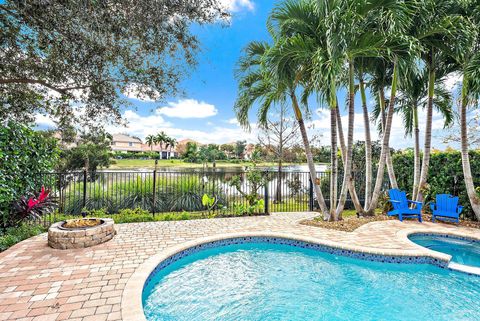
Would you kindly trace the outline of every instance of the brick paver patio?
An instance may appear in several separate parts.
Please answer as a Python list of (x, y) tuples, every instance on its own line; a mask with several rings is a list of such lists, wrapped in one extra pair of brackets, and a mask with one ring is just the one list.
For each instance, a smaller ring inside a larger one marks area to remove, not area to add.
[(99, 320), (121, 320), (121, 300), (126, 283), (137, 268), (148, 258), (170, 247), (200, 238), (220, 234), (242, 232), (278, 232), (311, 237), (340, 244), (382, 250), (418, 251), (418, 247), (407, 240), (404, 231), (413, 229), (442, 232), (449, 231), (480, 238), (480, 230), (457, 227), (450, 225), (428, 223), (389, 221), (374, 222), (365, 225), (351, 233), (325, 229), (298, 224), (298, 221), (313, 217), (316, 213), (278, 213), (265, 217), (252, 217), (166, 222), (137, 223), (117, 225), (118, 235), (108, 243), (85, 249), (67, 250), (55, 250), (48, 247), (45, 234), (27, 240), (0, 254), (0, 320), (20, 320), (29, 321), (52, 320), (90, 321)]

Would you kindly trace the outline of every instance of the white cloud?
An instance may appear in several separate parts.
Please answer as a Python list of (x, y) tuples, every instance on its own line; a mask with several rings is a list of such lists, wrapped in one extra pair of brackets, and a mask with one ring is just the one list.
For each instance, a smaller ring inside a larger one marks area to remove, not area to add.
[(255, 9), (255, 5), (253, 1), (251, 0), (220, 0), (221, 5), (228, 11), (231, 12), (238, 12), (243, 10), (252, 11)]
[(123, 113), (122, 117), (127, 123), (126, 127), (118, 125), (110, 125), (106, 127), (107, 131), (113, 134), (118, 133), (126, 133), (133, 136), (136, 136), (144, 140), (147, 135), (154, 134), (163, 131), (168, 135), (176, 138), (179, 140), (187, 138), (193, 139), (201, 143), (215, 143), (219, 144), (236, 141), (240, 139), (244, 139), (250, 142), (255, 142), (257, 135), (256, 125), (252, 123), (252, 132), (247, 132), (239, 127), (234, 128), (230, 128), (219, 126), (215, 126), (215, 122), (209, 124), (209, 128), (203, 130), (180, 128), (165, 120), (158, 110), (152, 115), (143, 116), (132, 110), (128, 110)]
[(227, 120), (224, 121), (227, 123), (233, 125), (239, 125), (239, 123), (237, 119), (238, 118), (231, 118)]
[(158, 111), (154, 114), (146, 116), (142, 116), (132, 110), (127, 110), (122, 114), (122, 118), (126, 121), (126, 126), (116, 125), (107, 125), (106, 128), (107, 131), (113, 134), (118, 133), (127, 133), (130, 135), (136, 136), (143, 139), (148, 135), (152, 134), (156, 134), (163, 130), (167, 130), (173, 125), (165, 120), (164, 119), (158, 112)]
[(182, 118), (203, 118), (210, 117), (216, 115), (218, 111), (215, 106), (204, 102), (200, 102), (194, 99), (182, 99), (177, 102), (169, 102), (167, 107), (161, 107), (157, 110), (157, 114), (161, 114), (169, 117)]

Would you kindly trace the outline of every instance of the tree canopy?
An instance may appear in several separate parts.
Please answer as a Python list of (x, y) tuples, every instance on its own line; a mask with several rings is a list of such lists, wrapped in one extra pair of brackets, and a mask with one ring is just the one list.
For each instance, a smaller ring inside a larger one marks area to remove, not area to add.
[(33, 121), (35, 113), (52, 114), (61, 125), (72, 121), (75, 117), (90, 125), (96, 124), (100, 120), (121, 121), (121, 107), (128, 103), (120, 94), (127, 92), (137, 96), (161, 101), (167, 94), (172, 95), (179, 91), (179, 80), (196, 64), (195, 55), (199, 48), (198, 39), (189, 31), (192, 23), (202, 24), (215, 22), (228, 15), (223, 12), (219, 0), (168, 0), (152, 1), (148, 0), (96, 1), (74, 1), (40, 0), (26, 1), (8, 0), (0, 3), (0, 107), (0, 120), (13, 118), (19, 121)]

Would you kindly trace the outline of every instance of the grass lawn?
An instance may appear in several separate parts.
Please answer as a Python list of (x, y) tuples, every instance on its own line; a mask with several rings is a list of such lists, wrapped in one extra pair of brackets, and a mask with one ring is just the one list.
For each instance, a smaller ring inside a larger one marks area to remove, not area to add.
[[(153, 169), (155, 164), (155, 160), (149, 159), (115, 159), (115, 164), (111, 165), (108, 169), (133, 169), (140, 168)], [(167, 167), (176, 168), (202, 168), (204, 164), (192, 163), (188, 163), (181, 160), (176, 159), (172, 160), (158, 160), (158, 166), (163, 168)], [(217, 161), (215, 166), (220, 168), (225, 167), (243, 167), (253, 165), (251, 162), (244, 162), (238, 163)], [(262, 163), (258, 163), (257, 166), (276, 166), (276, 163), (268, 162), (264, 162)], [(208, 167), (212, 167), (212, 163), (208, 163)], [(289, 165), (288, 163), (283, 165)]]

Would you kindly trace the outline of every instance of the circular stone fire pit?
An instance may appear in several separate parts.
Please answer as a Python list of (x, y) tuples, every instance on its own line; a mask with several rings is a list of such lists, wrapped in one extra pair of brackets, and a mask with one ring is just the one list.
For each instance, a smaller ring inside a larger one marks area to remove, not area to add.
[(57, 249), (68, 249), (85, 248), (106, 242), (113, 238), (116, 233), (113, 219), (100, 219), (92, 218), (88, 220), (100, 220), (100, 224), (95, 226), (70, 228), (64, 227), (65, 221), (56, 223), (51, 226), (48, 231), (48, 243), (50, 247)]

